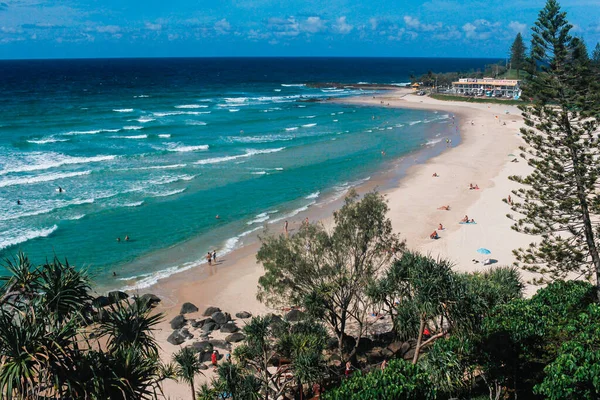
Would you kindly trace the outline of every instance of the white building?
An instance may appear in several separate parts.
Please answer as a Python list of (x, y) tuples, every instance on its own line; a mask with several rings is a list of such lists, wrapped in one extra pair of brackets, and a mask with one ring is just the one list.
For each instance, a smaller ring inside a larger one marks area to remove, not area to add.
[(454, 93), (475, 96), (499, 97), (512, 98), (517, 99), (521, 96), (520, 80), (504, 80), (489, 78), (478, 79), (464, 78), (452, 83)]

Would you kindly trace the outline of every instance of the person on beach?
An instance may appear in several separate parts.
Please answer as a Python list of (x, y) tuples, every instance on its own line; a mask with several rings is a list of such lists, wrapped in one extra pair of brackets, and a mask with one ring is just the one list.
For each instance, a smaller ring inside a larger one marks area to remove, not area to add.
[(210, 252), (210, 250), (207, 254), (206, 258), (208, 262), (209, 266), (213, 265), (212, 264), (212, 256)]
[(288, 235), (288, 221), (286, 220), (284, 224), (284, 231), (286, 238)]
[(381, 365), (381, 369), (382, 371), (386, 369), (387, 365), (387, 360), (384, 360)]
[(448, 211), (450, 210), (450, 206), (448, 205), (444, 205), (446, 206), (442, 206), (437, 209), (442, 210)]
[(214, 367), (214, 369), (217, 369), (217, 363), (218, 359), (217, 352), (216, 350), (213, 350), (213, 352), (211, 356), (211, 363)]
[(303, 223), (305, 226), (309, 226), (309, 220), (307, 216), (304, 221), (303, 222)]
[(475, 222), (474, 218), (473, 220), (472, 218), (469, 222), (468, 220), (468, 223), (474, 224)]
[(439, 177), (439, 176), (435, 171), (432, 175), (432, 177)]
[(468, 215), (464, 215), (466, 216), (461, 220), (461, 222), (466, 223), (470, 222), (469, 221), (469, 219)]
[(345, 374), (346, 378), (349, 378), (352, 372), (351, 373), (352, 366), (350, 361), (347, 361), (345, 365)]
[(444, 230), (442, 223), (439, 223), (438, 230)]
[(216, 265), (217, 259), (217, 257), (216, 250), (213, 250), (212, 255), (212, 260)]
[(512, 199), (510, 195), (508, 195), (507, 201), (509, 205), (512, 205)]
[(430, 239), (438, 239), (439, 237), (438, 233), (437, 235), (437, 230), (434, 230), (433, 233), (430, 234)]

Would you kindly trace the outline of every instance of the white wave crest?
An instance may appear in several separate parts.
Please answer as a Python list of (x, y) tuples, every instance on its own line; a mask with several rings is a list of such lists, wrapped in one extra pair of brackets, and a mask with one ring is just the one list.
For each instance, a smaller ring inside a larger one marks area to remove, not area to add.
[(127, 136), (117, 135), (115, 136), (111, 136), (111, 138), (116, 139), (133, 139), (137, 140), (144, 139), (148, 138), (148, 135), (137, 135)]
[(185, 125), (196, 126), (206, 126), (207, 124), (206, 122), (200, 121), (189, 120), (185, 122), (187, 124)]
[(306, 128), (310, 127), (313, 127), (317, 125), (316, 123), (311, 123), (313, 124), (305, 124), (301, 126)]
[(136, 120), (137, 121), (141, 123), (147, 123), (155, 120), (154, 118), (146, 117), (141, 117)]
[(183, 189), (174, 190), (162, 193), (155, 194), (154, 198), (155, 197), (166, 197), (182, 193), (188, 188), (181, 188)]
[(312, 193), (304, 198), (307, 199), (312, 199), (319, 198), (317, 197), (321, 194), (319, 193), (321, 192), (317, 191), (313, 193)]
[(20, 228), (16, 228), (3, 233), (2, 238), (0, 238), (0, 249), (3, 249), (12, 246), (37, 238), (47, 237), (57, 229), (57, 225), (53, 225), (52, 227), (48, 228), (34, 229)]
[(189, 104), (185, 104), (187, 105), (179, 105), (175, 106), (175, 108), (180, 109), (192, 109), (205, 108), (209, 107), (207, 105)]
[(125, 207), (136, 207), (140, 206), (144, 204), (144, 202), (143, 200), (141, 201), (129, 203), (126, 203), (121, 206)]
[(112, 160), (117, 157), (114, 155), (86, 157), (74, 157), (56, 153), (29, 153), (22, 162), (17, 162), (15, 167), (12, 162), (10, 167), (2, 170), (0, 170), (0, 175), (4, 175), (9, 173), (26, 172), (48, 169), (66, 165), (92, 163)]
[(133, 112), (135, 110), (131, 108), (127, 108), (125, 109), (113, 109), (114, 112), (125, 113)]
[(187, 152), (200, 151), (204, 151), (209, 149), (209, 145), (183, 145), (179, 143), (174, 143), (176, 144), (170, 144), (168, 148), (166, 150), (174, 152)]
[(194, 115), (209, 114), (212, 112), (210, 111), (172, 111), (170, 112), (157, 112), (153, 113), (154, 116), (159, 117), (171, 116), (184, 115)]
[(91, 171), (81, 171), (83, 172), (61, 173), (51, 173), (28, 177), (18, 177), (6, 179), (0, 181), (0, 187), (4, 187), (18, 185), (24, 185), (31, 184), (54, 181), (54, 180), (65, 179), (80, 176), (87, 175), (91, 173)]
[(68, 139), (61, 139), (50, 137), (52, 138), (32, 140), (27, 140), (27, 142), (34, 144), (43, 144), (59, 142), (64, 142), (70, 140)]
[(304, 87), (307, 85), (305, 84), (281, 84), (282, 87)]
[(97, 129), (99, 130), (79, 131), (73, 131), (62, 133), (62, 135), (91, 135), (100, 133), (105, 132), (114, 133), (119, 131), (121, 129)]
[(141, 126), (125, 126), (124, 125), (123, 130), (139, 130), (144, 128)]
[(300, 127), (289, 127), (284, 129), (287, 131), (293, 131), (298, 129)]
[(250, 157), (254, 155), (261, 154), (265, 154), (277, 152), (281, 151), (285, 149), (285, 147), (281, 147), (281, 148), (258, 150), (251, 149), (246, 151), (246, 153), (240, 155), (211, 158), (197, 161), (195, 164), (203, 165), (210, 164), (214, 164), (224, 162), (241, 158), (245, 158)]
[(171, 136), (171, 134), (159, 134), (158, 137), (161, 138), (170, 138)]

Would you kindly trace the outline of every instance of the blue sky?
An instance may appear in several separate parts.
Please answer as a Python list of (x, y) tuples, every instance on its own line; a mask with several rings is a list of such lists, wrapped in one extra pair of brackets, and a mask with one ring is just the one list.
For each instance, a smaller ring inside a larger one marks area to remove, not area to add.
[[(447, 57), (504, 57), (517, 32), (523, 33), (527, 41), (529, 28), (546, 2), (541, 0), (487, 1), (465, 0), (433, 0), (427, 1), (405, 0), (113, 0), (0, 0), (0, 58), (143, 57), (172, 56), (366, 56)], [(561, 4), (574, 28), (574, 34), (583, 37), (592, 49), (600, 39), (600, 0), (563, 0)]]

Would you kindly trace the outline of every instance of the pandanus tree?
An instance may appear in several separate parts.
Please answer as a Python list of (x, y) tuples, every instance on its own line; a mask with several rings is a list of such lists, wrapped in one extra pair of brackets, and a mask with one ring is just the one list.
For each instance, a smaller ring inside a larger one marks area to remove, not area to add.
[[(90, 281), (86, 273), (57, 258), (40, 266), (34, 266), (25, 255), (20, 254), (13, 260), (7, 260), (5, 267), (10, 275), (1, 277), (0, 300), (0, 397), (8, 399), (57, 399), (68, 398), (109, 399), (152, 399), (158, 396), (161, 382), (172, 375), (158, 357), (158, 347), (152, 336), (153, 327), (160, 321), (162, 315), (151, 315), (151, 310), (135, 300), (121, 302), (103, 310), (94, 310), (90, 289)], [(103, 351), (99, 338), (108, 345)], [(90, 320), (94, 312), (97, 323)]]

